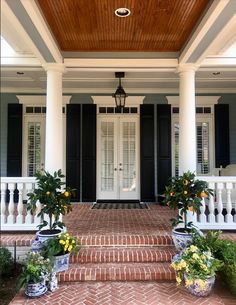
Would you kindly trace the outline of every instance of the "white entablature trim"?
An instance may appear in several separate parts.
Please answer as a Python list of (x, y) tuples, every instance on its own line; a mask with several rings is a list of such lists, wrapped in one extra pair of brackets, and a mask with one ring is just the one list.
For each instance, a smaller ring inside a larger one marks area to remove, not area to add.
[[(115, 105), (115, 99), (111, 96), (91, 96), (93, 100), (94, 104), (96, 104), (106, 106), (111, 105)], [(128, 96), (126, 99), (126, 106), (138, 105), (143, 104), (143, 99), (144, 101), (145, 96)]]
[[(196, 105), (211, 105), (218, 104), (218, 101), (221, 96), (195, 96), (195, 101)], [(179, 96), (166, 96), (167, 100), (168, 100), (168, 104), (175, 105), (179, 105)]]
[[(17, 95), (18, 100), (19, 98), (19, 103), (25, 105), (38, 105), (36, 106), (42, 105), (46, 105), (46, 96), (44, 95), (37, 96), (35, 95)], [(70, 100), (72, 96), (70, 95), (66, 96), (63, 96), (63, 97), (62, 101), (63, 105), (69, 104)]]

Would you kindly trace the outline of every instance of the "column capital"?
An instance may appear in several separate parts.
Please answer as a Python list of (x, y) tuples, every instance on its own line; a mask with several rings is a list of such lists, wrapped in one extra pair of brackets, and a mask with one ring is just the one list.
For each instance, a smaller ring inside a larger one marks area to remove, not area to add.
[(194, 64), (179, 64), (177, 68), (176, 67), (176, 71), (177, 73), (186, 72), (192, 71), (194, 72), (200, 67)]
[(43, 67), (45, 71), (52, 71), (64, 73), (65, 71), (65, 66), (64, 64), (54, 63), (46, 63), (48, 64), (44, 64)]

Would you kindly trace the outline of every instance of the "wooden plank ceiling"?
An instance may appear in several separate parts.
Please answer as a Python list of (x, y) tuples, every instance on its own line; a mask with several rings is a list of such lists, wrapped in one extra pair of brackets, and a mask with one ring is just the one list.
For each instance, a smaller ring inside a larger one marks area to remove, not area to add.
[[(62, 51), (78, 52), (89, 51), (116, 51), (169, 52), (179, 52), (189, 37), (194, 27), (200, 19), (210, 0), (38, 0), (39, 5)], [(117, 17), (114, 13), (116, 9), (121, 7), (129, 8), (131, 12), (130, 16), (123, 18)]]

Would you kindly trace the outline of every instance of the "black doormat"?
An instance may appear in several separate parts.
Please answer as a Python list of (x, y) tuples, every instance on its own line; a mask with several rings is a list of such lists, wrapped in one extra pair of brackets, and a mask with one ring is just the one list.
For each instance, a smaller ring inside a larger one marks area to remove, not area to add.
[(129, 203), (108, 203), (96, 202), (92, 207), (92, 209), (148, 209), (148, 205), (145, 203), (137, 203), (133, 202)]

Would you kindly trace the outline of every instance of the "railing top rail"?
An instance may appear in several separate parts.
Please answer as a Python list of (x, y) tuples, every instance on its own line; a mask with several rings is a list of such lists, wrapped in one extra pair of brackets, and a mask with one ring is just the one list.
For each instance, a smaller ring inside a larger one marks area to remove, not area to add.
[(34, 177), (1, 177), (0, 180), (1, 178), (1, 183), (34, 183), (36, 182), (36, 178)]
[(209, 182), (220, 182), (224, 183), (225, 182), (229, 182), (236, 183), (236, 176), (197, 176), (196, 178), (200, 180), (203, 180)]

